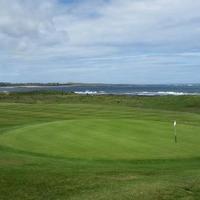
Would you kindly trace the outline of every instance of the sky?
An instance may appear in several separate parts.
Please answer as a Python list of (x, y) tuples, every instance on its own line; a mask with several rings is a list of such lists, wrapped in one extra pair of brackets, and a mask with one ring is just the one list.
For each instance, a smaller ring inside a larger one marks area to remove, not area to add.
[(0, 82), (58, 82), (62, 83), (71, 82), (100, 83), (154, 84), (173, 83), (200, 83), (200, 1), (196, 0), (33, 0), (0, 0)]

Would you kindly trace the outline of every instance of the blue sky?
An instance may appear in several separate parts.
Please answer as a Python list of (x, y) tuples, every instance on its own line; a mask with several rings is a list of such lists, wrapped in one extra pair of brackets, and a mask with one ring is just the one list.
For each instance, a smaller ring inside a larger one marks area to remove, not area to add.
[(200, 1), (194, 0), (41, 0), (0, 0), (0, 81), (13, 82), (77, 82), (122, 83), (156, 84), (163, 83), (200, 83)]

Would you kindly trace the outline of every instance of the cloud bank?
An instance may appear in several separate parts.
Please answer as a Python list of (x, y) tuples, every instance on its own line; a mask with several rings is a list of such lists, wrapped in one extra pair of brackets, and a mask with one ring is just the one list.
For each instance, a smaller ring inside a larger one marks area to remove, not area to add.
[(196, 75), (200, 73), (200, 45), (199, 41), (200, 31), (200, 2), (195, 0), (92, 0), (33, 0), (0, 0), (0, 81), (25, 82), (66, 82), (70, 81), (77, 82), (133, 83), (165, 83), (200, 82), (200, 78)]

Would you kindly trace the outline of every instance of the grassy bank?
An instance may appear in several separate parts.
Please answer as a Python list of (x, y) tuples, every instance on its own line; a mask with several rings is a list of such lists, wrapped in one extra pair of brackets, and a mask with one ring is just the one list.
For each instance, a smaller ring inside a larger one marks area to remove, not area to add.
[(153, 97), (143, 96), (138, 96), (116, 95), (80, 95), (71, 93), (53, 92), (30, 92), (26, 93), (14, 93), (6, 94), (0, 93), (0, 102), (13, 103), (47, 103), (51, 104), (55, 103), (64, 104), (74, 103), (81, 104), (89, 104), (116, 105), (133, 107), (142, 108), (147, 108), (167, 110), (181, 111), (196, 112), (200, 113), (200, 96), (157, 96)]

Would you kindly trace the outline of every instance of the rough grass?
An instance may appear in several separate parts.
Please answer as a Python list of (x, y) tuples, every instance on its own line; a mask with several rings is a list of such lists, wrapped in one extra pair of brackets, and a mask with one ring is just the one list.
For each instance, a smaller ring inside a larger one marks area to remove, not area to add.
[(71, 93), (54, 92), (50, 92), (38, 92), (20, 93), (0, 94), (0, 102), (13, 103), (64, 103), (64, 104), (68, 103), (89, 104), (116, 105), (133, 107), (142, 108), (146, 108), (170, 110), (194, 112), (200, 113), (200, 96), (158, 96), (154, 97), (142, 96), (127, 96), (115, 95), (117, 96), (109, 95), (79, 95)]
[[(200, 117), (198, 113), (199, 105), (199, 97), (140, 97), (86, 96), (51, 94), (38, 94), (31, 94), (11, 95), (1, 98), (0, 109), (0, 199), (7, 200), (39, 200), (50, 199), (91, 200), (95, 199), (100, 200), (108, 199), (119, 200), (126, 199), (151, 200), (200, 199), (200, 160), (199, 156), (200, 146)], [(178, 123), (178, 144), (174, 145), (172, 123), (175, 118)]]

